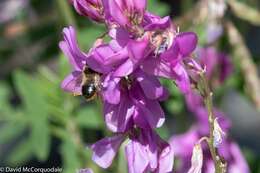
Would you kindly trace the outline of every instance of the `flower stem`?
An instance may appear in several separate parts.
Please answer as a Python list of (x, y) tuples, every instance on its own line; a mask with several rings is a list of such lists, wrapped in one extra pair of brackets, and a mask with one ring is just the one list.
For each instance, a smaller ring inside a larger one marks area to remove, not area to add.
[(206, 106), (208, 113), (208, 119), (210, 132), (208, 140), (207, 140), (211, 155), (212, 158), (214, 162), (215, 169), (215, 173), (225, 173), (226, 171), (226, 163), (225, 161), (220, 159), (220, 157), (217, 152), (216, 148), (214, 146), (214, 138), (213, 134), (214, 128), (214, 122), (213, 105), (212, 98), (213, 94), (210, 90), (205, 74), (205, 70), (200, 73), (201, 81), (201, 94), (203, 98), (205, 106)]
[(59, 7), (60, 12), (63, 18), (63, 22), (67, 25), (74, 25), (72, 26), (77, 27), (75, 18), (74, 17), (73, 13), (71, 9), (72, 8), (67, 1), (61, 0), (57, 0), (56, 2), (58, 7)]

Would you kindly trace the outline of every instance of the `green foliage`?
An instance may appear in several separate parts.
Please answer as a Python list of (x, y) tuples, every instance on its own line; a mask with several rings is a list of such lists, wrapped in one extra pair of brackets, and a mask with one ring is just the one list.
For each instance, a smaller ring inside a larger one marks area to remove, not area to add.
[(79, 126), (84, 128), (101, 129), (103, 128), (102, 118), (100, 117), (103, 116), (99, 113), (98, 108), (97, 106), (86, 106), (86, 107), (79, 110), (76, 115), (76, 121)]
[(68, 137), (68, 138), (64, 140), (62, 145), (61, 148), (61, 152), (63, 159), (64, 168), (63, 172), (65, 173), (69, 173), (74, 172), (81, 167), (80, 163), (80, 159), (77, 154), (77, 149), (73, 141)]
[(10, 154), (8, 157), (8, 162), (13, 165), (20, 165), (24, 163), (24, 161), (30, 160), (32, 156), (32, 150), (31, 148), (32, 144), (30, 144), (34, 141), (29, 140), (29, 141), (26, 139), (24, 139), (18, 143), (16, 147)]
[(102, 26), (96, 25), (92, 25), (94, 26), (86, 27), (86, 29), (82, 30), (81, 29), (78, 33), (79, 37), (78, 36), (78, 41), (82, 48), (82, 50), (86, 50), (86, 53), (91, 46), (92, 46), (96, 39), (105, 33), (105, 28)]
[(15, 75), (15, 83), (23, 102), (25, 109), (25, 115), (28, 120), (30, 127), (31, 131), (30, 136), (32, 144), (32, 148), (35, 154), (39, 160), (45, 160), (47, 157), (49, 152), (50, 138), (50, 134), (48, 126), (48, 107), (45, 98), (42, 94), (42, 92), (39, 92), (37, 83), (33, 82), (33, 78), (29, 76), (22, 72), (16, 72)]
[(159, 1), (160, 0), (149, 0), (147, 1), (148, 3), (148, 10), (160, 16), (164, 16), (167, 15), (170, 9), (169, 6), (164, 3)]

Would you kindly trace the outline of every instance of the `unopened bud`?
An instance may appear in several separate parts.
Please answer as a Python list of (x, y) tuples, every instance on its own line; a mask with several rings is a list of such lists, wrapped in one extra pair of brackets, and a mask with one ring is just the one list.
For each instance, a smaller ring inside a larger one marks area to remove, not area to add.
[(214, 121), (213, 134), (214, 141), (213, 142), (214, 147), (216, 147), (216, 148), (221, 144), (223, 139), (225, 135), (225, 133), (221, 128), (219, 125), (218, 120), (217, 122), (217, 117)]
[(103, 22), (104, 20), (104, 9), (103, 4), (101, 0), (72, 0), (73, 5), (77, 12), (81, 15), (86, 16), (93, 20), (97, 22)]
[(202, 169), (203, 161), (203, 152), (200, 144), (196, 144), (193, 149), (193, 152), (191, 160), (191, 167), (188, 172), (189, 173), (201, 173)]

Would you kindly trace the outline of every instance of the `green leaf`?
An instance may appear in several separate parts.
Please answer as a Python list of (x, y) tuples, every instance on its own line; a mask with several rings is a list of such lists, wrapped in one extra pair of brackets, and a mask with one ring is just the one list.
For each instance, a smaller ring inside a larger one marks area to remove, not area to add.
[(164, 125), (163, 127), (156, 129), (156, 131), (162, 139), (166, 140), (169, 139), (170, 135), (170, 133), (167, 127)]
[(62, 52), (59, 56), (59, 63), (58, 67), (59, 71), (59, 75), (57, 76), (60, 76), (60, 81), (61, 83), (63, 79), (70, 73), (72, 68), (68, 61), (68, 59)]
[(174, 115), (178, 115), (184, 110), (184, 106), (183, 99), (175, 98), (171, 99), (169, 99), (169, 100), (165, 102), (167, 110), (172, 114)]
[(25, 125), (23, 122), (13, 122), (15, 121), (8, 123), (4, 124), (4, 126), (0, 128), (0, 145), (2, 144), (6, 144), (11, 141), (11, 140), (16, 138), (20, 135), (21, 135), (22, 132), (24, 132), (26, 126)]
[(42, 122), (47, 120), (42, 120), (44, 121), (34, 121), (32, 125), (32, 131), (31, 135), (32, 141), (32, 146), (36, 155), (39, 160), (46, 160), (49, 154), (50, 144), (50, 134), (47, 122)]
[(26, 74), (23, 72), (19, 71), (15, 73), (15, 85), (22, 99), (23, 103), (25, 107), (25, 111), (29, 120), (31, 131), (30, 135), (32, 142), (32, 147), (35, 154), (39, 160), (45, 160), (47, 157), (49, 153), (50, 141), (50, 134), (48, 126), (48, 105), (44, 97), (44, 96), (39, 88), (39, 84), (34, 81), (37, 81), (30, 77)]
[(6, 101), (8, 97), (9, 91), (8, 86), (4, 83), (1, 82), (0, 85), (0, 105), (6, 104)]
[(69, 173), (76, 172), (76, 170), (80, 168), (80, 159), (77, 153), (77, 148), (73, 142), (69, 137), (63, 141), (61, 148), (61, 153), (63, 160), (63, 169), (64, 167), (63, 173)]
[(103, 115), (100, 115), (98, 109), (97, 111), (97, 107), (93, 106), (89, 106), (87, 107), (82, 108), (84, 109), (79, 110), (76, 117), (76, 121), (79, 126), (84, 127), (96, 129), (102, 128), (102, 121), (103, 121), (101, 117)]
[(96, 39), (105, 33), (105, 28), (101, 26), (97, 25), (96, 25), (92, 27), (88, 27), (87, 29), (81, 30), (78, 32), (78, 41), (80, 45), (80, 47), (87, 52), (90, 47), (92, 47), (92, 46)]
[(165, 16), (170, 10), (169, 6), (166, 4), (158, 0), (149, 0), (148, 3), (148, 10), (160, 16)]
[(8, 157), (6, 161), (12, 165), (20, 165), (29, 160), (30, 160), (30, 159), (32, 155), (32, 150), (30, 141), (26, 140), (28, 139), (24, 139), (18, 143), (15, 148)]
[(8, 97), (10, 93), (8, 92), (10, 92), (8, 87), (5, 83), (1, 82), (0, 85), (0, 106), (1, 104), (0, 109), (0, 113), (3, 115), (9, 115), (12, 110), (11, 111), (10, 104), (8, 102)]
[(194, 31), (198, 36), (199, 40), (197, 41), (199, 41), (199, 45), (205, 45), (207, 42), (207, 36), (206, 27), (207, 23), (201, 23), (203, 24), (196, 25), (195, 29), (194, 27)]

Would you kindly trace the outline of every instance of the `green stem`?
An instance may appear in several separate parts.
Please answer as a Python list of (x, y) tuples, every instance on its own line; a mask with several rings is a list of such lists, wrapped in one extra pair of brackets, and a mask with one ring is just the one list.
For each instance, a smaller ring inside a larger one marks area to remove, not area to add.
[(208, 120), (209, 124), (210, 132), (208, 140), (207, 140), (211, 155), (214, 162), (215, 169), (215, 173), (225, 173), (226, 171), (226, 166), (225, 162), (221, 160), (219, 155), (218, 154), (215, 147), (214, 146), (214, 138), (213, 134), (214, 128), (214, 122), (213, 105), (212, 98), (213, 94), (210, 90), (210, 89), (205, 76), (205, 72), (204, 71), (200, 73), (201, 81), (201, 85), (202, 90), (201, 92), (204, 99), (204, 103), (207, 109), (208, 113)]
[(75, 119), (71, 119), (68, 123), (67, 125), (67, 129), (71, 136), (72, 136), (73, 140), (78, 148), (79, 152), (79, 155), (82, 161), (82, 165), (85, 167), (86, 167), (85, 163), (87, 163), (86, 156), (84, 151), (86, 150), (83, 142), (81, 139), (80, 131), (79, 130), (75, 121), (73, 120)]

